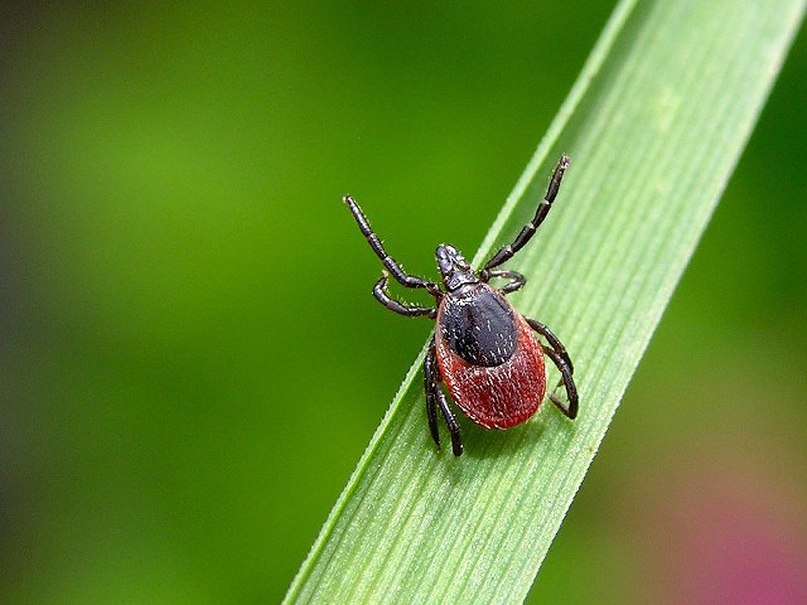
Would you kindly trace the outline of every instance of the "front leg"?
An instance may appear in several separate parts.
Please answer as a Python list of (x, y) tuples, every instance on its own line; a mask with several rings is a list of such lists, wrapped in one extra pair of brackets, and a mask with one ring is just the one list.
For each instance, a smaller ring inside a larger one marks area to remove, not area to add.
[(423, 307), (412, 305), (407, 305), (393, 299), (389, 296), (386, 290), (388, 279), (388, 275), (386, 271), (382, 271), (382, 275), (373, 287), (373, 295), (381, 304), (390, 310), (401, 315), (409, 317), (424, 316), (435, 318), (437, 313), (436, 308)]
[(388, 254), (377, 234), (373, 231), (367, 218), (353, 197), (345, 194), (343, 201), (348, 207), (355, 219), (361, 232), (374, 252), (397, 281), (403, 286), (409, 288), (423, 288), (433, 295), (439, 294), (439, 286), (434, 283), (413, 275), (407, 274), (398, 262)]
[(526, 277), (522, 274), (518, 272), (510, 270), (483, 269), (479, 274), (481, 280), (487, 283), (491, 278), (501, 278), (511, 280), (498, 290), (505, 295), (518, 290), (526, 284)]
[(484, 269), (489, 270), (503, 264), (521, 249), (532, 237), (547, 215), (558, 193), (563, 176), (571, 161), (568, 156), (562, 155), (552, 177), (543, 201), (539, 205), (533, 218), (528, 224), (523, 227), (512, 243), (504, 246), (485, 264)]

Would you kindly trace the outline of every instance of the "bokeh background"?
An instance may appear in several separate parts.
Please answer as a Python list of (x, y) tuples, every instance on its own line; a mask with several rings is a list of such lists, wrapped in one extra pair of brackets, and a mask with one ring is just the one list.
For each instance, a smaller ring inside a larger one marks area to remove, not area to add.
[[(0, 601), (11, 603), (276, 603), (283, 594), (430, 328), (428, 322), (407, 322), (382, 310), (368, 293), (380, 270), (339, 199), (348, 190), (358, 197), (392, 250), (415, 273), (434, 274), (432, 250), (445, 239), (472, 255), (563, 99), (612, 9), (612, 3), (546, 2), (459, 5), (302, 2), (172, 6), (6, 3), (0, 11), (0, 507)], [(805, 404), (807, 400), (807, 135), (807, 35), (802, 31), (746, 151), (530, 595), (530, 602), (669, 603), (725, 602), (806, 603)]]

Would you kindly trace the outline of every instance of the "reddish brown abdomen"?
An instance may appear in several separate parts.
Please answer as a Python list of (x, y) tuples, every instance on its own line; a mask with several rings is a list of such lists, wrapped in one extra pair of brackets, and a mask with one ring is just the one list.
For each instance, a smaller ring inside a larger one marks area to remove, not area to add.
[[(526, 422), (537, 410), (544, 396), (546, 383), (542, 349), (536, 336), (522, 316), (515, 311), (499, 293), (484, 285), (484, 296), (493, 295), (501, 299), (512, 317), (514, 342), (510, 357), (496, 365), (476, 365), (462, 358), (449, 344), (449, 339), (441, 328), (445, 324), (445, 299), (441, 302), (437, 319), (436, 341), (438, 369), (455, 403), (472, 421), (487, 428), (506, 429)], [(469, 300), (463, 304), (474, 304)]]

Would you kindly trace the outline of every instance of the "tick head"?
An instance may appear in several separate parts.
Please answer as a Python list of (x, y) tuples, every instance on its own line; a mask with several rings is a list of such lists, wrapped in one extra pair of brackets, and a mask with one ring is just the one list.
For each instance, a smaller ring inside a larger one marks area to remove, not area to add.
[(436, 259), (446, 290), (450, 292), (456, 290), (463, 285), (478, 283), (478, 278), (474, 275), (470, 266), (459, 251), (453, 246), (449, 244), (440, 244), (437, 248), (435, 254)]

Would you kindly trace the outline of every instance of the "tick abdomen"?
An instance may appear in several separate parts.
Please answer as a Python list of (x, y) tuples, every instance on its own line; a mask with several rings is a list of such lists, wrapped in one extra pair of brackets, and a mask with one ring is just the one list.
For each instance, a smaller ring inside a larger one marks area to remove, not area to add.
[[(541, 346), (525, 319), (517, 315), (509, 308), (509, 315), (496, 311), (499, 327), (512, 325), (512, 330), (502, 330), (499, 337), (492, 340), (500, 345), (489, 348), (487, 358), (504, 357), (495, 352), (509, 348), (511, 353), (500, 364), (483, 366), (480, 362), (465, 360), (445, 336), (447, 300), (442, 304), (438, 318), (440, 328), (435, 339), (436, 357), (440, 372), (454, 401), (472, 421), (487, 428), (506, 429), (526, 422), (537, 410), (545, 393), (545, 373)], [(512, 347), (505, 346), (509, 339), (501, 336), (508, 333), (512, 338)], [(482, 304), (493, 303), (486, 295)], [(464, 347), (470, 339), (460, 340)], [(477, 305), (475, 300), (473, 305), (466, 302), (469, 308)], [(509, 317), (510, 324), (504, 321)], [(462, 313), (453, 315), (462, 317)]]

